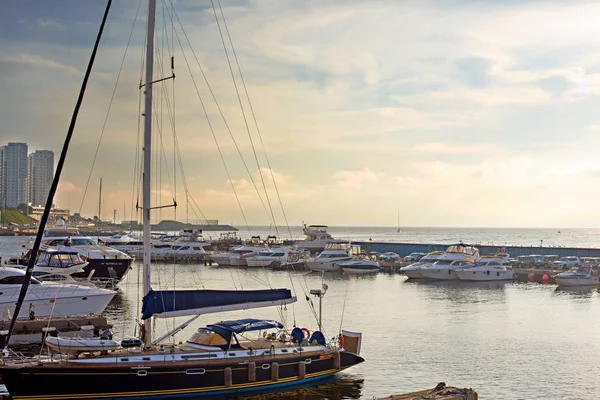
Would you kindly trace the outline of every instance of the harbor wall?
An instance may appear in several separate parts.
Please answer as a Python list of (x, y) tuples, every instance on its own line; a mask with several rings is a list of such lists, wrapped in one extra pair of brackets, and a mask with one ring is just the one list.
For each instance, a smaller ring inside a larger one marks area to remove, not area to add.
[[(600, 248), (553, 247), (527, 246), (502, 246), (476, 245), (482, 255), (494, 253), (499, 247), (504, 247), (511, 257), (516, 257), (524, 255), (557, 255), (561, 257), (566, 256), (591, 257), (600, 257)], [(405, 256), (413, 252), (420, 252), (425, 253), (438, 250), (443, 251), (453, 243), (441, 244), (403, 243), (382, 242), (368, 241), (358, 241), (352, 243), (358, 245), (367, 252), (375, 251), (380, 253), (389, 252), (394, 252), (401, 256)]]

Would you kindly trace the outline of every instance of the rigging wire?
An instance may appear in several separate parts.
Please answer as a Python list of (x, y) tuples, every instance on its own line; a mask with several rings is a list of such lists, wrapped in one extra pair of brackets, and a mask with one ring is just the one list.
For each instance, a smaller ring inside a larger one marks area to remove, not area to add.
[(192, 81), (205, 116), (222, 162), (223, 164), (234, 194), (239, 207), (246, 226), (250, 232), (250, 228), (236, 189), (230, 174), (229, 170), (225, 161), (223, 153), (216, 137), (216, 134), (213, 126), (211, 122), (204, 102), (201, 96), (195, 79), (192, 73), (190, 65), (184, 51), (179, 35), (175, 29), (176, 37), (181, 48), (185, 62), (191, 77)]
[(274, 175), (262, 136), (261, 131), (259, 127), (250, 96), (248, 92), (244, 77), (241, 69), (230, 33), (220, 0), (217, 0), (225, 29), (232, 51), (233, 56), (240, 76), (241, 81), (249, 106), (250, 110), (260, 141), (270, 173), (282, 212), (290, 238), (292, 237), (291, 229), (287, 217), (280, 194)]
[(106, 128), (108, 120), (112, 107), (113, 102), (123, 68), (126, 57), (132, 37), (141, 5), (142, 3), (141, 0), (138, 3), (136, 14), (129, 36), (116, 79), (111, 96), (106, 114), (104, 120), (100, 135), (93, 158), (92, 163), (86, 184), (79, 209), (80, 214), (84, 203), (87, 192), (96, 161), (99, 150)]
[(214, 0), (211, 0), (214, 15), (227, 61), (233, 83), (238, 101), (242, 114), (244, 122), (254, 157), (257, 167), (264, 191), (271, 217), (277, 236), (280, 236), (274, 214), (268, 194), (263, 175), (259, 162), (257, 154), (244, 108), (231, 62), (219, 20), (215, 6)]
[[(192, 46), (188, 36), (175, 9), (174, 14), (190, 49), (207, 87), (223, 121), (225, 127), (231, 138), (254, 188), (268, 218), (270, 219), (270, 215), (259, 191), (255, 181), (241, 152), (241, 151), (219, 103), (216, 97), (204, 70)], [(176, 36), (181, 45), (180, 37), (175, 29)], [(184, 52), (184, 57), (186, 62), (190, 67)], [(195, 87), (197, 88), (194, 77), (193, 79)], [(250, 231), (249, 225), (247, 226), (249, 233)]]

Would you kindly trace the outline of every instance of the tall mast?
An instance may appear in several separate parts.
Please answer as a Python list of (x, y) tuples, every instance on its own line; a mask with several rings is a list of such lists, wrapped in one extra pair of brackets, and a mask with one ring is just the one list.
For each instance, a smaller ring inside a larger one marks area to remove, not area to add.
[(101, 211), (102, 193), (102, 178), (100, 178), (99, 192), (98, 209), (98, 222), (100, 225), (101, 219)]
[[(155, 22), (156, 0), (149, 0), (149, 5), (147, 25), (147, 38), (145, 84), (144, 131), (143, 160), (143, 251), (143, 282), (144, 296), (150, 292), (151, 288), (151, 278), (150, 263), (151, 259), (150, 238), (150, 195), (151, 173), (151, 144), (152, 104), (153, 57), (154, 49), (154, 38)], [(145, 340), (144, 347), (150, 347), (152, 342), (151, 331), (152, 326), (150, 317), (144, 321)]]

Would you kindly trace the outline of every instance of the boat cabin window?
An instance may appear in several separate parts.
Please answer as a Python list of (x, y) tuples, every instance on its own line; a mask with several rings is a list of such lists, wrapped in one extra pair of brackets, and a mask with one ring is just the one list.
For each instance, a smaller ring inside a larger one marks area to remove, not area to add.
[(224, 346), (228, 344), (226, 340), (222, 336), (217, 333), (205, 328), (200, 328), (197, 332), (192, 335), (192, 337), (187, 341), (193, 343), (200, 345), (213, 346)]
[[(10, 276), (0, 279), (0, 285), (5, 284), (17, 284), (22, 285), (24, 280), (25, 275), (13, 275), (15, 276)], [(38, 280), (32, 277), (30, 283), (33, 284), (39, 284), (42, 283)]]
[(450, 260), (440, 260), (442, 261), (438, 261), (434, 263), (437, 266), (445, 265), (449, 265), (453, 262)]

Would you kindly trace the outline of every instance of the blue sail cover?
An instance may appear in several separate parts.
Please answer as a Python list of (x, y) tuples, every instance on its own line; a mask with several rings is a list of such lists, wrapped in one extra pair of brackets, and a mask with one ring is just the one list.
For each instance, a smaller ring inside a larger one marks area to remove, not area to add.
[(142, 319), (147, 319), (153, 316), (165, 318), (167, 317), (186, 316), (200, 314), (279, 305), (296, 302), (289, 289), (269, 289), (267, 290), (183, 290), (151, 291), (143, 298), (142, 313)]

